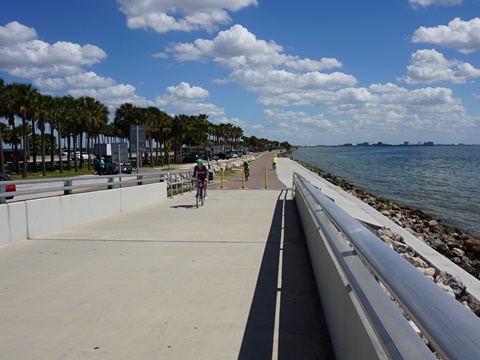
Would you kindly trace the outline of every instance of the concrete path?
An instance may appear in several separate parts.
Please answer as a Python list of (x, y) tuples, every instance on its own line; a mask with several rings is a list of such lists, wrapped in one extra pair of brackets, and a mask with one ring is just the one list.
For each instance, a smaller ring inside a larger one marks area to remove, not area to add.
[(244, 189), (220, 190), (210, 189), (206, 205), (196, 210), (194, 193), (186, 193), (160, 203), (86, 224), (66, 229), (0, 248), (0, 359), (16, 360), (33, 359), (110, 359), (114, 360), (183, 359), (333, 359), (333, 354), (313, 276), (303, 232), (291, 194), (286, 185), (280, 182), (275, 185), (282, 188), (250, 191)]

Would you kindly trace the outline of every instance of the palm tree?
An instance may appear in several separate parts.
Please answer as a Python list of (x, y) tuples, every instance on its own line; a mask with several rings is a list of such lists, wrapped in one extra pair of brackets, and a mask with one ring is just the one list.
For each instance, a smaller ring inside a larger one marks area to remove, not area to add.
[[(67, 169), (71, 168), (70, 154), (76, 151), (76, 141), (75, 137), (74, 130), (76, 122), (75, 103), (75, 99), (71, 96), (63, 96), (59, 110), (59, 115), (61, 120), (62, 132), (63, 136), (66, 137), (67, 143)], [(76, 159), (76, 156), (74, 156), (74, 164), (76, 167), (75, 171), (78, 171)], [(72, 138), (74, 139), (73, 150), (72, 149)]]
[[(6, 118), (8, 125), (12, 127), (12, 132), (10, 142), (13, 146), (16, 154), (18, 151), (18, 146), (19, 142), (17, 136), (17, 131), (15, 121), (15, 103), (14, 86), (11, 84), (7, 84), (9, 85), (4, 86), (3, 97), (3, 106), (2, 115)], [(16, 173), (20, 174), (18, 157), (15, 157), (15, 163)]]
[(52, 96), (48, 95), (42, 95), (39, 99), (39, 106), (38, 113), (37, 126), (40, 131), (41, 152), (42, 162), (42, 175), (46, 177), (45, 147), (45, 130), (46, 130), (45, 126), (48, 122), (51, 117), (52, 107), (54, 100)]
[[(87, 153), (91, 153), (91, 141), (96, 138), (98, 143), (100, 144), (100, 135), (103, 130), (107, 128), (109, 112), (108, 107), (97, 101), (92, 98), (87, 98), (89, 117), (87, 120)], [(101, 152), (101, 148), (99, 145), (99, 156), (102, 156)], [(89, 160), (89, 170), (90, 168), (90, 158)]]
[(172, 134), (174, 149), (174, 155), (176, 162), (180, 163), (182, 155), (182, 149), (185, 142), (184, 141), (191, 128), (192, 124), (192, 117), (182, 114), (180, 115), (176, 115), (173, 120)]
[[(0, 80), (0, 117), (6, 116), (5, 115), (6, 103), (7, 99), (6, 98), (5, 85), (4, 81), (1, 77)], [(5, 124), (0, 123), (0, 172), (5, 172), (4, 156), (3, 147), (3, 135), (6, 131), (7, 127)]]
[(163, 144), (164, 154), (164, 163), (162, 160), (162, 164), (168, 162), (169, 155), (167, 149), (166, 142), (170, 139), (172, 131), (173, 123), (173, 118), (164, 111), (160, 109), (159, 118), (159, 126), (157, 136), (157, 141), (161, 148)]
[(55, 170), (54, 169), (54, 160), (55, 152), (57, 152), (59, 157), (59, 170), (62, 175), (63, 173), (63, 167), (62, 148), (61, 137), (62, 139), (61, 114), (61, 108), (63, 99), (59, 97), (54, 97), (48, 109), (50, 115), (48, 120), (50, 127), (50, 134), (53, 139), (54, 137), (54, 130), (57, 129), (58, 149), (53, 148), (52, 146), (50, 154), (51, 160), (51, 171)]
[(33, 114), (35, 111), (35, 106), (36, 100), (39, 94), (37, 89), (30, 84), (14, 83), (13, 86), (15, 109), (15, 113), (22, 119), (23, 137), (23, 170), (22, 177), (25, 178), (27, 177), (27, 153), (28, 147), (27, 119), (33, 118)]
[(201, 150), (205, 150), (205, 146), (208, 140), (208, 135), (210, 124), (208, 121), (208, 115), (202, 114), (198, 116), (191, 116), (191, 127), (189, 132), (184, 141), (188, 144), (197, 148), (202, 147), (204, 148)]
[[(158, 132), (160, 127), (160, 110), (156, 107), (151, 106), (142, 110), (144, 110), (144, 118), (145, 122), (144, 123), (146, 127), (146, 131), (149, 142), (150, 154), (150, 167), (154, 167), (155, 159), (154, 161), (153, 150), (155, 136)], [(158, 158), (158, 156), (155, 157)]]

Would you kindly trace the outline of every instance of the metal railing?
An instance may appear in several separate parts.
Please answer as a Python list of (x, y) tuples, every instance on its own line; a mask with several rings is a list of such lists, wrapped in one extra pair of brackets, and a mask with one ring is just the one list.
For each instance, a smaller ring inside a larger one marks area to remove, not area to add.
[[(0, 181), (0, 204), (7, 202), (7, 198), (14, 197), (10, 202), (31, 199), (38, 195), (38, 197), (66, 195), (81, 192), (85, 192), (119, 188), (130, 186), (136, 186), (167, 181), (169, 196), (187, 191), (191, 191), (192, 185), (190, 181), (192, 170), (178, 170), (174, 171), (147, 172), (139, 174), (130, 174), (94, 175), (58, 178), (28, 180)], [(15, 185), (18, 191), (6, 192), (7, 185)]]
[[(299, 174), (293, 173), (294, 197), (301, 196), (318, 226), (319, 231), (327, 247), (342, 271), (389, 358), (396, 359), (405, 358), (405, 354), (412, 354), (412, 350), (421, 352), (418, 341), (412, 338), (409, 330), (405, 326), (405, 321), (399, 319), (400, 312), (395, 304), (387, 297), (372, 294), (380, 289), (385, 293), (378, 283), (378, 289), (372, 288), (372, 277), (383, 284), (393, 298), (421, 331), (432, 347), (445, 359), (469, 359), (478, 358), (480, 353), (480, 319), (415, 268), (357, 220), (353, 218)], [(397, 314), (392, 313), (392, 307), (379, 298), (385, 298), (395, 306)], [(367, 271), (361, 271), (359, 264), (359, 259)], [(422, 345), (429, 351), (422, 341)]]

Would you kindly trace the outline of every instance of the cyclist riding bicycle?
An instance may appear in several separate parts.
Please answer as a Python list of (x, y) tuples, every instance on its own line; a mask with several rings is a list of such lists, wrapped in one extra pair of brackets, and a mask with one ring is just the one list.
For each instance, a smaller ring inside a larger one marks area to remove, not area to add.
[[(207, 199), (207, 191), (209, 175), (209, 172), (207, 168), (204, 164), (202, 159), (198, 159), (197, 161), (197, 165), (194, 167), (193, 178), (194, 179), (202, 180), (204, 184), (205, 194), (205, 199)], [(198, 186), (198, 181), (197, 183), (197, 188)]]
[(274, 169), (275, 171), (277, 164), (277, 159), (276, 154), (272, 159), (272, 169)]
[(248, 180), (249, 176), (250, 165), (249, 164), (247, 160), (245, 160), (243, 164), (244, 169), (245, 179)]

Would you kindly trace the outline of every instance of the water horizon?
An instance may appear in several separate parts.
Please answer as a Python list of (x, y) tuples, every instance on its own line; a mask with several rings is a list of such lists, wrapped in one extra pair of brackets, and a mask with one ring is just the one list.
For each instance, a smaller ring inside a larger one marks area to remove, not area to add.
[(310, 164), (341, 179), (375, 196), (390, 200), (402, 206), (420, 210), (447, 226), (456, 227), (476, 238), (480, 238), (480, 191), (478, 187), (480, 175), (480, 145), (393, 145), (373, 146), (320, 146), (299, 148), (292, 153), (292, 157)]

